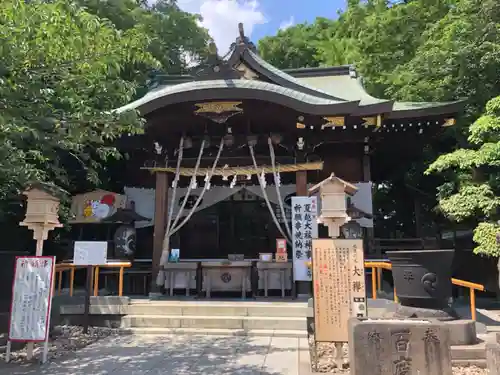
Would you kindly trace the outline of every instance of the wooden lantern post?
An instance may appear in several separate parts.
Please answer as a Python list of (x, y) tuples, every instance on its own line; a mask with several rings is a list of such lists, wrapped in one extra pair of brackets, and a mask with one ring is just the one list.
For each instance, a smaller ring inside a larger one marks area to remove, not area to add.
[(315, 194), (319, 191), (321, 206), (321, 211), (319, 217), (319, 221), (328, 227), (329, 236), (333, 238), (338, 238), (340, 234), (340, 227), (350, 221), (351, 219), (347, 213), (347, 208), (346, 197), (354, 195), (357, 192), (358, 188), (354, 185), (337, 177), (332, 174), (332, 175), (310, 189), (309, 190), (309, 195)]
[(33, 231), (33, 237), (36, 241), (36, 256), (41, 256), (43, 253), (43, 243), (48, 237), (49, 231), (62, 226), (59, 221), (59, 217), (58, 213), (60, 202), (59, 195), (63, 192), (61, 189), (44, 183), (34, 183), (29, 185), (23, 193), (27, 198), (27, 206), (25, 219), (19, 225), (24, 226)]

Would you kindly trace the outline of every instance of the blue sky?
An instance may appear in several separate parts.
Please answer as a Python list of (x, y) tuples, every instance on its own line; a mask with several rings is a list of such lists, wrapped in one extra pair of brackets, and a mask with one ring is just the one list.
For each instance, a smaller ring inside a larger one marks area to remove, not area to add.
[(337, 17), (337, 10), (345, 6), (346, 0), (177, 0), (179, 7), (188, 12), (199, 14), (203, 17), (202, 26), (206, 27), (214, 39), (221, 54), (225, 53), (238, 34), (237, 24), (243, 21), (246, 35), (250, 37), (252, 41), (256, 42), (264, 36), (276, 34), (279, 29), (299, 23), (312, 22), (317, 16), (332, 18)]
[(260, 3), (264, 13), (269, 18), (268, 23), (256, 25), (253, 31), (252, 38), (256, 41), (261, 38), (268, 35), (275, 35), (280, 27), (285, 27), (289, 25), (298, 24), (305, 22), (313, 22), (315, 18), (319, 16), (329, 18), (336, 18), (337, 14), (337, 10), (344, 6), (345, 0), (264, 0)]

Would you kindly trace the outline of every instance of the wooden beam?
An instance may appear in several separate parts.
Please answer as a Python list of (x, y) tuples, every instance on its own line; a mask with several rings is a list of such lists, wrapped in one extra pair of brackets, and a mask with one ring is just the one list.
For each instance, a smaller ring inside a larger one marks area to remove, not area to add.
[[(255, 166), (227, 167), (216, 168), (214, 171), (215, 176), (251, 175), (260, 175), (264, 170), (264, 173), (273, 173), (273, 168), (269, 165), (263, 165), (258, 167), (256, 171)], [(277, 165), (276, 166), (276, 171), (280, 173), (304, 171), (305, 172), (309, 170), (314, 171), (323, 169), (323, 162), (313, 162), (309, 163)], [(176, 173), (176, 167), (142, 167), (141, 169), (150, 171), (153, 173)], [(180, 168), (179, 172), (181, 176), (193, 176), (195, 173), (195, 168)], [(211, 168), (199, 168), (196, 172), (196, 176), (205, 176), (211, 172)]]

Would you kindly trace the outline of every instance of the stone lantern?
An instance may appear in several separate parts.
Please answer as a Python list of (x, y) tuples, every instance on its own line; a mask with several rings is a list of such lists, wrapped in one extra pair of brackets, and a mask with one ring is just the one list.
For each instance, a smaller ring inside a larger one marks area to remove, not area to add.
[(357, 187), (352, 184), (337, 177), (332, 174), (331, 176), (309, 189), (309, 195), (315, 194), (319, 191), (321, 205), (320, 210), (319, 221), (328, 227), (329, 236), (336, 239), (340, 234), (340, 227), (342, 226), (351, 220), (347, 212), (347, 196), (352, 196), (358, 191)]
[(49, 231), (62, 226), (59, 221), (59, 217), (58, 213), (59, 209), (60, 201), (59, 197), (66, 192), (52, 185), (41, 183), (33, 183), (28, 185), (27, 189), (23, 193), (27, 198), (26, 218), (19, 224), (33, 231), (33, 238), (37, 241), (36, 250), (36, 255), (41, 257), (43, 250), (43, 241), (47, 239)]

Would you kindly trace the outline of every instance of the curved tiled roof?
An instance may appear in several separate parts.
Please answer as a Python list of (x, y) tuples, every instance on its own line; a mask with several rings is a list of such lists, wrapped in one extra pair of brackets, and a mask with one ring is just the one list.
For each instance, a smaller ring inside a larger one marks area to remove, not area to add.
[(234, 98), (243, 99), (263, 99), (279, 104), (291, 107), (303, 112), (320, 115), (332, 113), (332, 109), (346, 114), (357, 108), (359, 102), (322, 98), (277, 85), (272, 83), (254, 80), (208, 80), (206, 81), (195, 81), (174, 85), (160, 86), (149, 92), (143, 97), (118, 109), (117, 112), (123, 112), (129, 110), (136, 109), (140, 111), (142, 115), (149, 113), (166, 105), (182, 102), (209, 99), (213, 100)]

